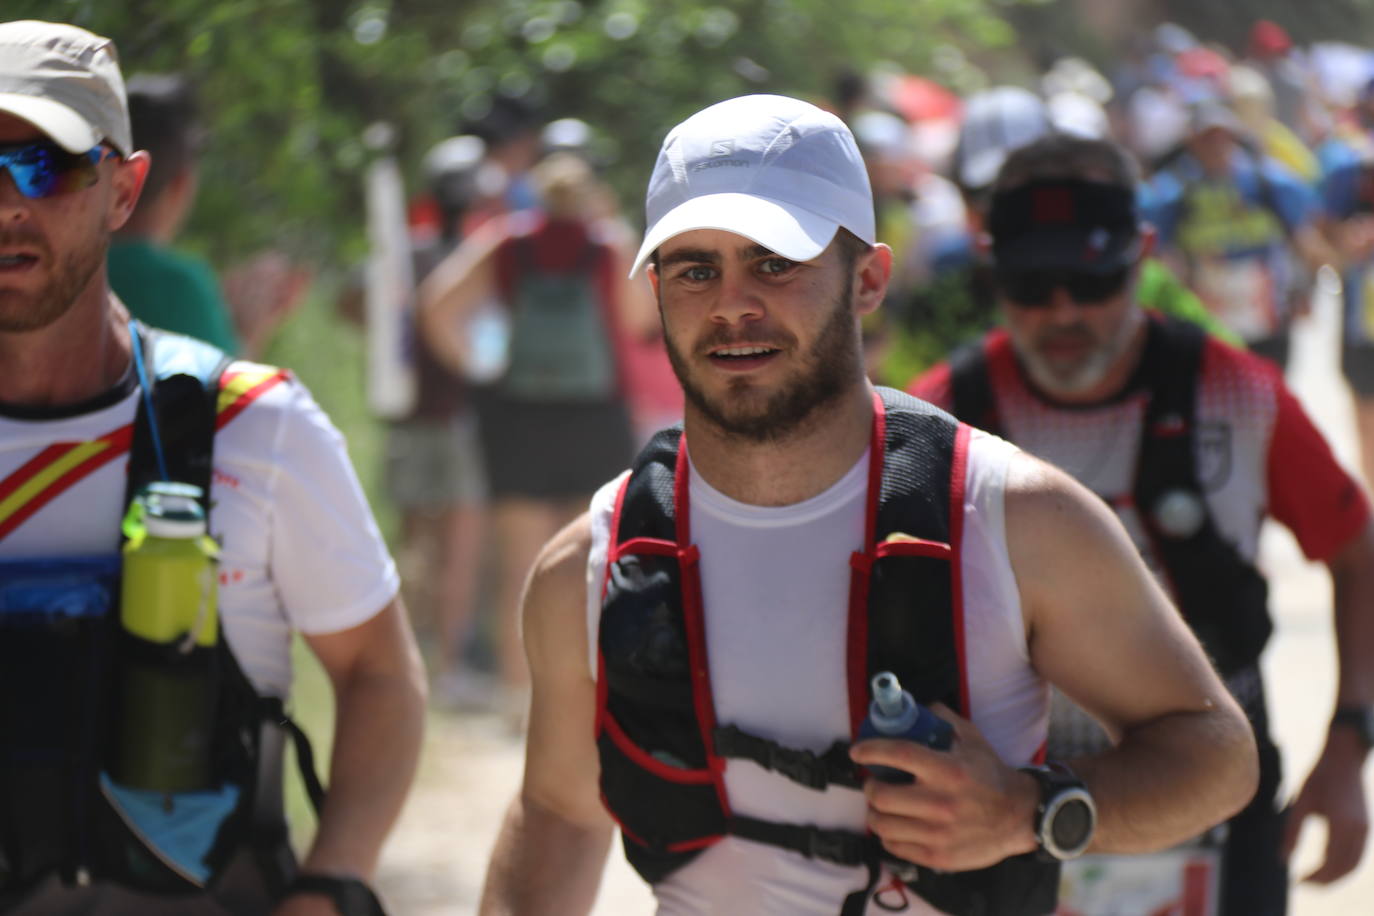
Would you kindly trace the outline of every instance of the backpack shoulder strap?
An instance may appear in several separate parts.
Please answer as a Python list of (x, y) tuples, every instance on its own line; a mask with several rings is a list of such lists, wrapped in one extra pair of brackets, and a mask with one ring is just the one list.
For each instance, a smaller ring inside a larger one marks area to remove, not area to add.
[(1194, 457), (1195, 422), (1197, 388), (1205, 340), (1205, 333), (1193, 323), (1161, 317), (1151, 321), (1143, 361), (1143, 373), (1151, 394), (1144, 417), (1135, 496), (1137, 505), (1145, 512), (1168, 490), (1185, 487), (1191, 490), (1199, 489)]
[(1000, 436), (1000, 420), (992, 387), (989, 362), (984, 338), (980, 337), (959, 347), (949, 356), (950, 380), (953, 415), (962, 421)]
[(678, 455), (682, 445), (682, 425), (678, 424), (656, 433), (644, 447), (632, 465), (632, 471), (623, 493), (615, 527), (612, 533), (613, 545), (639, 538), (650, 538), (667, 541), (678, 541), (676, 501)]
[(126, 507), (140, 488), (164, 476), (179, 482), (200, 486), (203, 505), (208, 515), (217, 403), (221, 377), (233, 358), (217, 348), (197, 340), (149, 328), (136, 320), (130, 323), (133, 347), (138, 348), (146, 384), (136, 415), (124, 501)]
[(1255, 567), (1219, 529), (1208, 506), (1197, 463), (1198, 431), (1196, 401), (1206, 341), (1203, 331), (1191, 323), (1163, 317), (1152, 324), (1143, 367), (1152, 392), (1143, 423), (1134, 497), (1141, 521), (1168, 576), (1177, 605), (1224, 678), (1256, 663), (1273, 628), (1267, 609), (1267, 583)]
[[(233, 357), (202, 341), (153, 329), (136, 321), (130, 323), (134, 346), (140, 347), (149, 387), (140, 403), (135, 422), (125, 497), (126, 507), (141, 487), (164, 476), (201, 487), (203, 505), (208, 518), (218, 399), (222, 378)], [(226, 678), (245, 699), (252, 697), (252, 707), (241, 711), (246, 721), (282, 729), (293, 742), (302, 779), (317, 816), (327, 794), (317, 774), (308, 737), (286, 713), (279, 698), (259, 696), (231, 652), (226, 652)], [(253, 831), (271, 833), (281, 817), (280, 789), (267, 790), (263, 782), (280, 784), (280, 753), (259, 741), (259, 787), (254, 799)], [(273, 847), (277, 838), (269, 835), (263, 843)]]
[[(867, 677), (881, 670), (893, 671), (919, 702), (941, 701), (966, 713), (968, 707), (959, 649), (958, 618), (962, 615), (959, 561), (968, 429), (945, 411), (896, 391), (878, 388), (884, 407), (884, 452), (872, 548), (875, 558), (868, 580), (866, 665), (862, 693), (867, 696)], [(894, 535), (926, 543), (889, 544)]]

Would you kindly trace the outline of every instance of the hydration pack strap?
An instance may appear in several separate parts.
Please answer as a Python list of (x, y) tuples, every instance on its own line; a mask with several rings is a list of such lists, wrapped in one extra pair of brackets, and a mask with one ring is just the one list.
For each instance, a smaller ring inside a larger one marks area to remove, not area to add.
[(783, 746), (774, 741), (749, 734), (732, 725), (716, 728), (713, 733), (715, 752), (719, 757), (751, 760), (767, 770), (774, 771), (800, 785), (821, 791), (831, 784), (860, 789), (862, 783), (855, 765), (848, 756), (849, 742), (837, 741), (821, 754)]
[(313, 751), (308, 737), (304, 732), (285, 711), (282, 701), (276, 697), (262, 697), (261, 701), (264, 721), (283, 730), (292, 740), (301, 777), (317, 817), (322, 810), (326, 799), (326, 791), (318, 775), (315, 765)]
[(233, 359), (215, 348), (194, 340), (167, 335), (133, 321), (129, 322), (133, 346), (139, 348), (143, 365), (149, 367), (151, 388), (140, 401), (134, 426), (124, 504), (126, 508), (136, 493), (148, 483), (164, 478), (201, 487), (203, 507), (208, 515), (214, 439), (220, 378)]
[(881, 873), (882, 849), (877, 837), (844, 830), (827, 830), (813, 826), (771, 822), (732, 814), (727, 823), (728, 832), (735, 836), (800, 853), (808, 858), (849, 866), (866, 866), (869, 877), (864, 888), (847, 895), (838, 916), (862, 916), (866, 909), (868, 898), (876, 887)]
[[(1156, 554), (1167, 573), (1176, 603), (1224, 678), (1255, 664), (1272, 631), (1272, 621), (1267, 612), (1267, 585), (1262, 575), (1221, 532), (1210, 510), (1197, 465), (1198, 444), (1197, 393), (1206, 344), (1205, 332), (1190, 323), (1166, 318), (1151, 325), (1142, 365), (1153, 396), (1145, 412), (1133, 499)], [(1191, 500), (1200, 516), (1192, 530), (1167, 531), (1160, 519), (1164, 499)]]
[(731, 815), (727, 821), (727, 832), (734, 836), (799, 853), (809, 858), (849, 866), (865, 865), (878, 853), (878, 841), (875, 837), (843, 829), (826, 829), (805, 825), (767, 821), (740, 815)]
[(326, 875), (303, 874), (296, 877), (289, 889), (291, 894), (302, 893), (320, 894), (330, 897), (341, 916), (386, 916), (380, 901), (373, 891), (362, 880), (344, 879)]
[(1002, 435), (983, 339), (979, 338), (958, 348), (949, 358), (950, 379), (952, 400), (951, 413), (964, 422), (997, 435)]

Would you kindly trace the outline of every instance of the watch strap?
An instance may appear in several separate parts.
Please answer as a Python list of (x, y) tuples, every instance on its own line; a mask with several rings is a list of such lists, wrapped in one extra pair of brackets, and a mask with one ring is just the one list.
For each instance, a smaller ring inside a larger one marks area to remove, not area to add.
[[(1040, 789), (1040, 798), (1036, 808), (1032, 827), (1037, 843), (1036, 859), (1043, 862), (1058, 863), (1081, 854), (1083, 848), (1090, 842), (1096, 819), (1095, 809), (1085, 784), (1066, 766), (1055, 762), (1042, 766), (1027, 766), (1020, 769), (1034, 777)], [(1076, 796), (1087, 804), (1090, 823), (1084, 844), (1075, 851), (1067, 854), (1057, 852), (1047, 845), (1046, 838), (1051, 835), (1054, 826), (1047, 823), (1047, 819), (1058, 812), (1060, 800), (1067, 794)]]
[(284, 896), (288, 897), (298, 894), (317, 894), (330, 897), (341, 916), (387, 916), (378, 897), (365, 882), (357, 878), (314, 873), (299, 873), (288, 887)]

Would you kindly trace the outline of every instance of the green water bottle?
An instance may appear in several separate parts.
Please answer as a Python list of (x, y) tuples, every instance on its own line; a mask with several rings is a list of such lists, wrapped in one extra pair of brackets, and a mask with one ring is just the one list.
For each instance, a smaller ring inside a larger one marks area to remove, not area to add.
[(211, 750), (216, 694), (215, 644), (218, 638), (217, 591), (218, 546), (207, 534), (200, 487), (177, 483), (159, 482), (148, 485), (136, 497), (125, 520), (120, 616), (123, 633), (121, 641), (121, 713), (117, 756), (112, 776), (125, 786), (171, 793), (212, 788)]

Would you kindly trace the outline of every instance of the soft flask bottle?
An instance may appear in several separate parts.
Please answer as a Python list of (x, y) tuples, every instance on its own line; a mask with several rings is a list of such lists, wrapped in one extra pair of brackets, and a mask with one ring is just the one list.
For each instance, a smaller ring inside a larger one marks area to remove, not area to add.
[(121, 716), (112, 776), (125, 786), (171, 793), (212, 787), (211, 748), (216, 696), (215, 644), (218, 637), (217, 594), (217, 545), (206, 533), (206, 517), (200, 503), (201, 488), (185, 484), (158, 482), (140, 491), (126, 521), (121, 598)]
[[(953, 741), (953, 730), (950, 724), (914, 700), (911, 694), (902, 688), (896, 675), (890, 672), (880, 672), (873, 677), (871, 684), (873, 697), (868, 714), (859, 729), (859, 739), (880, 737), (910, 740), (938, 750), (949, 750)], [(907, 783), (913, 781), (913, 775), (904, 771), (882, 766), (869, 766), (868, 770), (876, 779), (891, 783)]]

